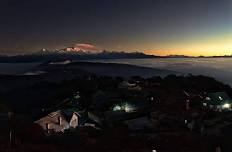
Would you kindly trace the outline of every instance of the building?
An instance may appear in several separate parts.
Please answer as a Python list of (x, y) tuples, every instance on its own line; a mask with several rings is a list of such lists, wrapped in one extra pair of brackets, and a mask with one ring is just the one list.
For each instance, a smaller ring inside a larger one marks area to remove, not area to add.
[(232, 106), (232, 99), (226, 94), (228, 93), (222, 92), (217, 92), (213, 93), (208, 93), (207, 95), (204, 99), (202, 104), (203, 106), (204, 107), (211, 110), (218, 111), (226, 111), (231, 110)]
[(71, 110), (60, 110), (48, 114), (48, 115), (34, 122), (37, 124), (42, 127), (42, 129), (47, 131), (48, 133), (53, 132), (64, 132), (66, 129), (75, 128), (79, 125), (79, 119), (80, 115), (76, 112)]

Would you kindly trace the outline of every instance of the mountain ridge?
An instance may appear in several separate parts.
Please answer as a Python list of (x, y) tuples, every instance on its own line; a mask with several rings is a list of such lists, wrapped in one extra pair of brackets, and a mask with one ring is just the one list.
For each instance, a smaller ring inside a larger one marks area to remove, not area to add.
[(79, 49), (80, 50), (75, 50), (75, 48), (70, 49), (72, 50), (67, 51), (67, 47), (63, 49), (57, 50), (49, 50), (43, 49), (39, 51), (30, 54), (14, 55), (15, 56), (0, 55), (0, 63), (14, 63), (41, 62), (59, 61), (72, 60), (88, 60), (109, 59), (136, 59), (157, 58), (231, 58), (232, 56), (232, 55), (216, 56), (196, 56), (176, 55), (169, 55), (165, 56), (151, 55), (146, 54), (142, 52), (136, 51), (132, 52), (120, 51), (122, 52), (116, 51), (108, 51), (104, 50), (100, 51), (91, 51)]
[(100, 52), (96, 53), (92, 53), (87, 51), (83, 51), (81, 50), (77, 52), (75, 51), (67, 51), (69, 52), (58, 50), (60, 51), (53, 51), (41, 50), (41, 51), (30, 54), (21, 55), (9, 56), (1, 55), (0, 58), (0, 62), (4, 63), (8, 63), (27, 62), (43, 62), (54, 61), (73, 60), (85, 60), (104, 59), (131, 59), (150, 58), (158, 58), (161, 56), (149, 55), (145, 54), (141, 52), (124, 52), (108, 51), (104, 50)]

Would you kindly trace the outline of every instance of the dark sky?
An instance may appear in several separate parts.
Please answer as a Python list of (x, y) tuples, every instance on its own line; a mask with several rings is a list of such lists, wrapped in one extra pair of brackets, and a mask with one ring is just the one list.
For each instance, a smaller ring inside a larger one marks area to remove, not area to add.
[(232, 50), (232, 0), (0, 0), (0, 53), (8, 54), (25, 53), (29, 53), (40, 50), (42, 48), (53, 49), (57, 49), (78, 44), (90, 44), (102, 49), (131, 51), (136, 50), (152, 54), (214, 54), (218, 53), (226, 54), (228, 50)]

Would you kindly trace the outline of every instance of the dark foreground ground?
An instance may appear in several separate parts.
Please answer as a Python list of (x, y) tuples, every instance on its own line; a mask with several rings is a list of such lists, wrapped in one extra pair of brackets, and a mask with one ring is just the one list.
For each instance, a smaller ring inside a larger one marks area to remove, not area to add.
[[(96, 151), (109, 152), (116, 152), (120, 151), (125, 152), (143, 152), (155, 150), (158, 152), (215, 152), (218, 147), (223, 151), (229, 152), (232, 150), (231, 131), (231, 112), (214, 112), (202, 108), (201, 103), (206, 93), (211, 92), (225, 92), (232, 98), (232, 90), (229, 86), (208, 77), (188, 75), (189, 76), (180, 76), (170, 75), (161, 77), (157, 76), (146, 78), (131, 75), (126, 78), (118, 76), (103, 76), (108, 71), (120, 73), (120, 65), (114, 64), (106, 64), (106, 70), (101, 69), (99, 74), (86, 65), (86, 63), (78, 63), (80, 64), (46, 66), (42, 65), (35, 70), (44, 70), (45, 74), (37, 75), (0, 76), (0, 112), (1, 110), (0, 121), (1, 132), (0, 141), (0, 151), (49, 151), (53, 152), (58, 151), (72, 151), (89, 152)], [(103, 122), (95, 127), (80, 126), (75, 129), (66, 130), (65, 132), (48, 134), (33, 122), (51, 112), (58, 110), (68, 108), (75, 108), (81, 111), (91, 112), (97, 115)], [(112, 108), (115, 104), (123, 101), (134, 103), (139, 103), (137, 110), (130, 113), (120, 112), (120, 115), (116, 114)], [(196, 125), (193, 129), (189, 129), (184, 122), (186, 119), (190, 121), (194, 121)], [(80, 94), (80, 99), (73, 104), (73, 94), (78, 91)], [(121, 86), (125, 81), (136, 86), (136, 87)], [(190, 107), (186, 110), (186, 100), (190, 100)], [(104, 67), (104, 64), (97, 64), (96, 66)], [(198, 129), (204, 124), (204, 130)], [(130, 70), (130, 65), (126, 67)], [(137, 123), (131, 123), (132, 120)]]

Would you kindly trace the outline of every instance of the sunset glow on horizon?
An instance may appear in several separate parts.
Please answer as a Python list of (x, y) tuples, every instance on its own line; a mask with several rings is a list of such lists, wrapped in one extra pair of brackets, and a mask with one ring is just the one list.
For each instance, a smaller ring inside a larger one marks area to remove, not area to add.
[[(44, 0), (36, 1), (24, 0), (20, 1), (16, 0), (4, 0), (0, 6), (0, 16), (3, 24), (0, 27), (1, 32), (0, 39), (0, 54), (5, 54), (9, 55), (16, 54), (25, 54), (35, 52), (45, 48), (49, 50), (54, 50), (72, 46), (76, 44), (86, 44), (78, 47), (87, 47), (91, 50), (96, 49), (102, 49), (112, 51), (143, 51), (144, 53), (156, 55), (180, 55), (197, 56), (232, 55), (232, 0), (142, 0), (72, 0), (62, 0), (58, 1), (54, 0)], [(78, 8), (75, 6), (84, 6)]]
[(197, 56), (217, 56), (232, 55), (232, 37), (229, 42), (228, 40), (222, 41), (218, 41), (214, 43), (200, 43), (186, 44), (182, 46), (177, 46), (173, 45), (173, 48), (162, 49), (158, 50), (154, 49), (149, 50), (145, 50), (144, 53), (154, 55), (159, 55), (163, 56), (168, 55), (178, 55)]

